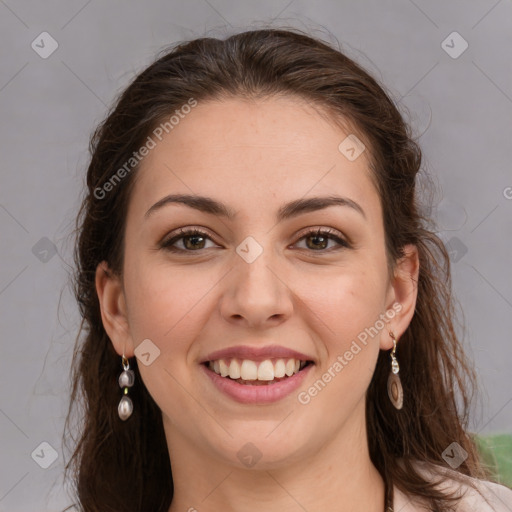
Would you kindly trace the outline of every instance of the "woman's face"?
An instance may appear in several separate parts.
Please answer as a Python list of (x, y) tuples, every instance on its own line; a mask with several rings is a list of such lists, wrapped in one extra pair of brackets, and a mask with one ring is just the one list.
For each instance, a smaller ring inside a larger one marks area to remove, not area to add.
[[(380, 349), (391, 348), (390, 329), (400, 336), (410, 320), (416, 296), (407, 283), (388, 275), (380, 199), (370, 178), (366, 150), (355, 159), (347, 135), (300, 99), (291, 97), (250, 101), (238, 99), (200, 103), (151, 150), (139, 169), (126, 220), (124, 270), (122, 280), (97, 278), (105, 327), (118, 353), (138, 357), (138, 367), (147, 389), (161, 409), (169, 447), (187, 446), (204, 457), (242, 467), (260, 456), (259, 467), (273, 467), (319, 452), (327, 441), (365, 443), (364, 401)], [(235, 382), (238, 364), (246, 381), (254, 382), (259, 368), (261, 379), (272, 378), (272, 371), (280, 375), (294, 354), (301, 360), (314, 361), (292, 377), (283, 377), (276, 383), (260, 380), (260, 386)], [(232, 376), (219, 376), (202, 362), (221, 358)], [(187, 204), (162, 200), (171, 195), (197, 196), (210, 199)], [(184, 237), (178, 232), (195, 228), (205, 234)], [(325, 207), (324, 199), (342, 198)], [(227, 350), (224, 358), (212, 353)], [(329, 230), (331, 235), (310, 233)]]

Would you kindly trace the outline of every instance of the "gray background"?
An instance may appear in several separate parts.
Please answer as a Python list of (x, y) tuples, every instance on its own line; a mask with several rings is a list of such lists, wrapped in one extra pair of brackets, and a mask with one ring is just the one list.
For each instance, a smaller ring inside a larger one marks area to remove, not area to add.
[[(408, 107), (414, 132), (420, 135), (425, 158), (424, 167), (442, 188), (433, 211), (439, 224), (441, 235), (451, 248), (455, 291), (465, 313), (464, 343), (476, 364), (484, 393), (472, 419), (472, 430), (479, 433), (512, 432), (511, 340), (512, 320), (512, 221), (511, 124), (512, 116), (512, 1), (464, 1), (388, 0), (342, 1), (268, 1), (196, 0), (185, 2), (154, 0), (148, 2), (83, 0), (51, 1), (0, 0), (0, 138), (2, 146), (0, 200), (0, 330), (1, 336), (0, 385), (0, 511), (58, 510), (70, 503), (62, 483), (63, 461), (61, 438), (69, 390), (69, 367), (78, 324), (77, 310), (67, 282), (71, 264), (72, 230), (88, 160), (88, 136), (118, 92), (168, 43), (209, 34), (217, 37), (272, 21), (275, 26), (293, 26), (327, 38), (330, 31), (348, 54), (385, 83), (402, 110)], [(44, 60), (30, 45), (34, 41), (47, 52), (50, 40), (37, 37), (46, 30), (58, 43), (57, 51)], [(460, 56), (462, 41), (449, 35), (456, 30), (469, 46)], [(54, 449), (58, 458), (46, 469), (39, 466), (51, 463)]]

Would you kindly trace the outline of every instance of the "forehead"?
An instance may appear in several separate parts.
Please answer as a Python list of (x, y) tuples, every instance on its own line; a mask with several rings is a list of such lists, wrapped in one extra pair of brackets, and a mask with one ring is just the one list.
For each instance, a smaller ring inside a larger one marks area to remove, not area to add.
[(273, 97), (264, 99), (252, 100), (233, 98), (200, 102), (167, 133), (162, 138), (144, 159), (138, 172), (132, 198), (133, 208), (146, 210), (163, 196), (170, 193), (198, 194), (225, 199), (237, 210), (247, 208), (262, 210), (262, 203), (269, 207), (275, 202), (276, 207), (285, 200), (336, 192), (350, 197), (358, 202), (370, 202), (377, 197), (370, 176), (367, 151), (363, 151), (358, 158), (351, 160), (340, 150), (350, 133), (338, 126), (323, 112), (316, 107), (297, 97)]
[[(292, 158), (294, 154), (313, 157), (320, 152), (337, 153), (340, 141), (349, 134), (334, 122), (334, 116), (329, 114), (324, 108), (309, 102), (298, 96), (280, 96), (257, 99), (247, 99), (234, 97), (200, 102), (189, 114), (185, 115), (165, 138), (165, 144), (173, 146), (174, 153), (189, 152), (192, 148), (205, 150), (218, 151), (229, 149), (232, 153), (241, 148), (246, 151), (250, 148), (265, 150), (265, 153), (279, 153), (288, 158)], [(348, 120), (338, 120), (342, 123), (348, 124)]]

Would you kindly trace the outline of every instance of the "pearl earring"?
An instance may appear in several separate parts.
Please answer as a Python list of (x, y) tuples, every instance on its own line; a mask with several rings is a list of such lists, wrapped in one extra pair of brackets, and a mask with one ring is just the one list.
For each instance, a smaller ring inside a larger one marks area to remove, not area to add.
[(124, 421), (128, 419), (131, 415), (133, 411), (133, 403), (131, 399), (128, 395), (128, 389), (133, 386), (135, 379), (135, 375), (133, 371), (134, 370), (130, 370), (129, 361), (125, 356), (123, 351), (122, 361), (123, 371), (119, 376), (118, 381), (120, 388), (124, 389), (124, 395), (121, 399), (118, 406), (118, 412), (120, 419)]

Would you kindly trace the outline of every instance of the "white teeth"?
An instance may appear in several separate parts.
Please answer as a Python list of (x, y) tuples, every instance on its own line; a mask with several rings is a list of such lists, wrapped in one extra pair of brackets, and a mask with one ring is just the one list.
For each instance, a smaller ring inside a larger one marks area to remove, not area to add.
[(257, 364), (250, 360), (243, 360), (240, 371), (241, 375), (240, 379), (247, 380), (257, 380), (258, 370)]
[(274, 369), (274, 377), (277, 378), (281, 378), (285, 376), (285, 362), (283, 359), (279, 359), (275, 362)]
[(240, 379), (247, 380), (271, 381), (277, 378), (289, 377), (298, 372), (307, 365), (306, 361), (301, 361), (297, 359), (284, 359), (280, 358), (275, 360), (268, 359), (258, 363), (254, 361), (245, 359), (241, 361), (236, 359), (228, 360), (221, 359), (208, 363), (209, 368), (223, 377), (228, 377), (234, 380)]
[(240, 370), (240, 365), (239, 363), (236, 359), (232, 359), (230, 364), (229, 367), (229, 372), (228, 374), (230, 378), (235, 379), (239, 379), (241, 375)]
[(223, 359), (219, 360), (219, 364), (220, 374), (222, 377), (226, 377), (229, 373), (229, 368)]
[(261, 362), (258, 368), (257, 376), (258, 380), (270, 381), (274, 379), (274, 367), (271, 361), (269, 360), (263, 360), (265, 361)]
[(295, 370), (295, 361), (294, 359), (290, 359), (286, 361), (285, 372), (288, 377), (289, 376), (293, 375), (293, 374)]

